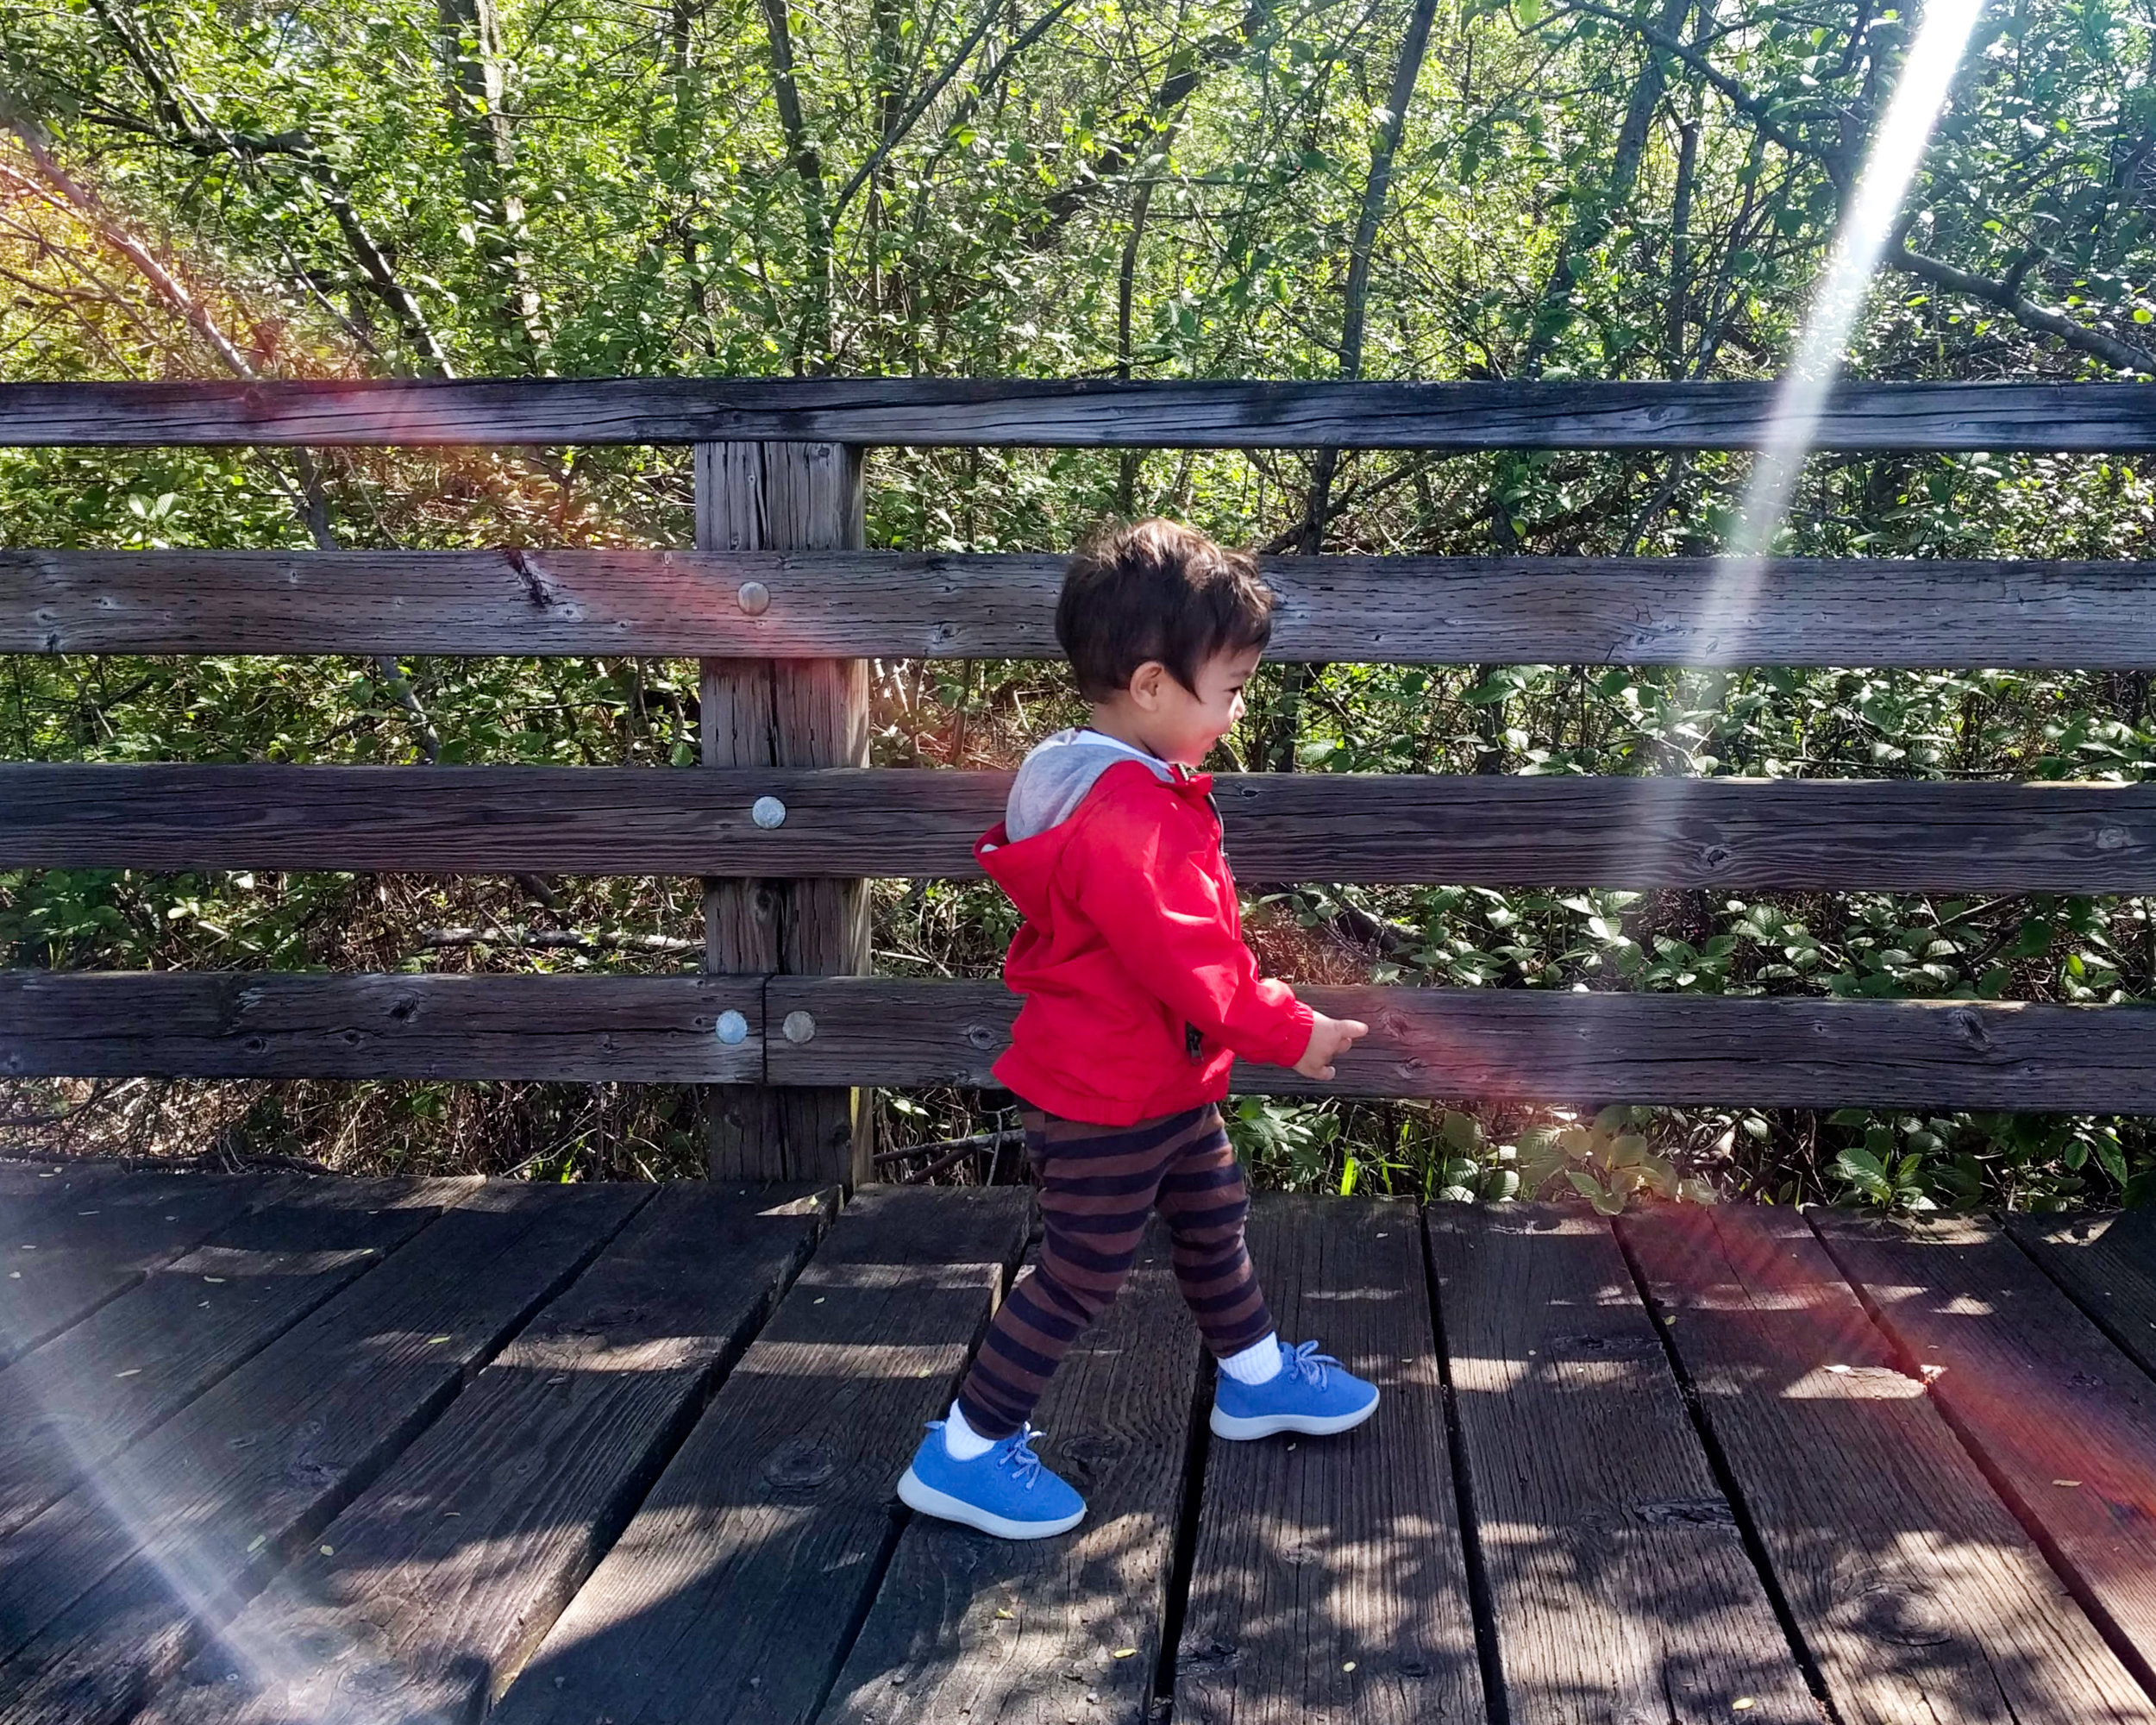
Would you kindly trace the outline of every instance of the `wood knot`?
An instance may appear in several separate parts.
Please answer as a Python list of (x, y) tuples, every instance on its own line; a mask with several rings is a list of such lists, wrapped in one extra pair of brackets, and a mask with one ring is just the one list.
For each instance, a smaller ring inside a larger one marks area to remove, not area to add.
[(1994, 1048), (1994, 1040), (1980, 1013), (1969, 1007), (1951, 1008), (1946, 1015), (1950, 1031), (1955, 1040), (1971, 1051), (1980, 1053), (1990, 1053)]
[(1689, 1497), (1643, 1502), (1631, 1506), (1633, 1517), (1649, 1526), (1700, 1526), (1735, 1527), (1736, 1523), (1733, 1508), (1721, 1497)]
[(1731, 860), (1732, 853), (1727, 846), (1719, 844), (1710, 844), (1702, 848), (1698, 854), (1702, 867), (1710, 872), (1718, 872), (1723, 869)]
[(1209, 1675), (1231, 1671), (1241, 1663), (1238, 1647), (1215, 1637), (1209, 1636), (1198, 1640), (1186, 1641), (1179, 1652), (1178, 1664), (1200, 1674)]
[(1626, 1359), (1640, 1358), (1660, 1352), (1660, 1344), (1651, 1333), (1630, 1333), (1610, 1334), (1580, 1333), (1556, 1335), (1547, 1339), (1546, 1351), (1554, 1358), (1578, 1359)]
[(828, 1483), (837, 1473), (838, 1462), (827, 1446), (805, 1438), (795, 1438), (780, 1446), (765, 1460), (761, 1473), (769, 1487), (777, 1491), (814, 1491)]
[(528, 596), (534, 604), (543, 609), (550, 607), (555, 602), (554, 595), (539, 572), (530, 562), (523, 550), (511, 549), (503, 553), (510, 566), (523, 582)]

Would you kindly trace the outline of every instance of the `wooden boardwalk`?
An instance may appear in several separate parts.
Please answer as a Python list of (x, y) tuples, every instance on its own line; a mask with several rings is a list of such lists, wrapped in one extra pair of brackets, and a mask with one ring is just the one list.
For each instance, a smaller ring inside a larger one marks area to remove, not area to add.
[(1068, 1361), (1037, 1419), (1093, 1512), (1069, 1539), (1011, 1546), (904, 1514), (891, 1490), (925, 1421), (941, 1411), (1029, 1239), (1025, 1190), (833, 1189), (228, 1177), (0, 1164), (0, 1725), (385, 1725), (495, 1718), (509, 1725), (1305, 1722), (1686, 1725), (1702, 1722), (2156, 1722), (2156, 1216), (1896, 1225), (1778, 1209), (1657, 1210), (1610, 1222), (1576, 1210), (1262, 1198), (1251, 1241), (1286, 1332), (1314, 1336), (1386, 1389), (1379, 1417), (1344, 1440), (1210, 1441), (1202, 1353), (1156, 1238), (1123, 1299)]

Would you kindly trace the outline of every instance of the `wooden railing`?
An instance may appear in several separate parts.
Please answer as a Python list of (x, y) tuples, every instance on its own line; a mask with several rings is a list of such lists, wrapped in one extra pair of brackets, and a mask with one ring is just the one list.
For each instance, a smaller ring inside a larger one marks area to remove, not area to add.
[[(83, 385), (0, 386), (0, 441), (22, 444), (695, 442), (698, 549), (481, 553), (0, 552), (0, 651), (644, 656), (701, 659), (705, 770), (25, 765), (0, 766), (0, 865), (698, 875), (707, 881), (705, 975), (673, 977), (0, 974), (0, 1073), (672, 1081), (713, 1085), (715, 1172), (868, 1177), (854, 1130), (856, 1086), (985, 1082), (1014, 1007), (999, 984), (868, 978), (864, 879), (963, 875), (1007, 783), (1000, 775), (866, 768), (866, 658), (1050, 657), (1059, 558), (862, 551), (860, 450), (869, 444), (1633, 448), (1758, 448), (1774, 436), (1771, 391), (1761, 385), (1150, 385), (856, 380), (607, 380), (253, 386)], [(2156, 892), (2156, 787), (1296, 775), (1224, 777), (1219, 791), (1238, 869), (1263, 880), (1971, 892)], [(2140, 563), (1780, 560), (1761, 568), (1733, 608), (1702, 559), (1330, 558), (1273, 560), (1278, 656), (1313, 662), (2156, 668), (2156, 605)], [(1328, 1087), (1262, 1068), (1238, 1082), (1281, 1093), (2156, 1112), (2156, 1020), (2133, 1008), (1371, 988), (1308, 991), (1376, 1026)], [(1829, 403), (1817, 442), (1840, 450), (2148, 450), (2156, 448), (2156, 392), (2134, 386), (1847, 386)]]

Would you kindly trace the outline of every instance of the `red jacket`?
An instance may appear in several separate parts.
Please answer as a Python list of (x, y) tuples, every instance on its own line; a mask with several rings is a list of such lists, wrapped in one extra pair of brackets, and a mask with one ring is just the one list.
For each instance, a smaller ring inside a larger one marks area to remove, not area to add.
[(1165, 783), (1135, 759), (1108, 768), (1070, 818), (1029, 838), (1011, 843), (1001, 823), (978, 841), (975, 856), (1025, 918), (1006, 958), (1006, 985), (1025, 997), (1010, 1048), (993, 1065), (994, 1077), (1027, 1103), (1067, 1119), (1111, 1126), (1127, 1125), (1224, 1099), (1234, 1057), (1290, 1066), (1307, 1051), (1314, 1016), (1282, 982), (1263, 978), (1243, 938), (1235, 885), (1224, 856), (1209, 775), (1183, 774)]

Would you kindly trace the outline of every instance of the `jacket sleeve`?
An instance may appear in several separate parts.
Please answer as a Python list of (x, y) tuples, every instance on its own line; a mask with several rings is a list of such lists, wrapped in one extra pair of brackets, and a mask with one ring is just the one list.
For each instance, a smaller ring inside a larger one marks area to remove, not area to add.
[(1163, 819), (1155, 787), (1106, 798), (1090, 817), (1075, 888), (1079, 905), (1132, 977), (1189, 1024), (1245, 1059), (1291, 1067), (1307, 1049), (1315, 1015), (1283, 982), (1260, 976), (1254, 956), (1238, 933), (1238, 919), (1208, 865), (1214, 839), (1193, 811), (1175, 800)]

